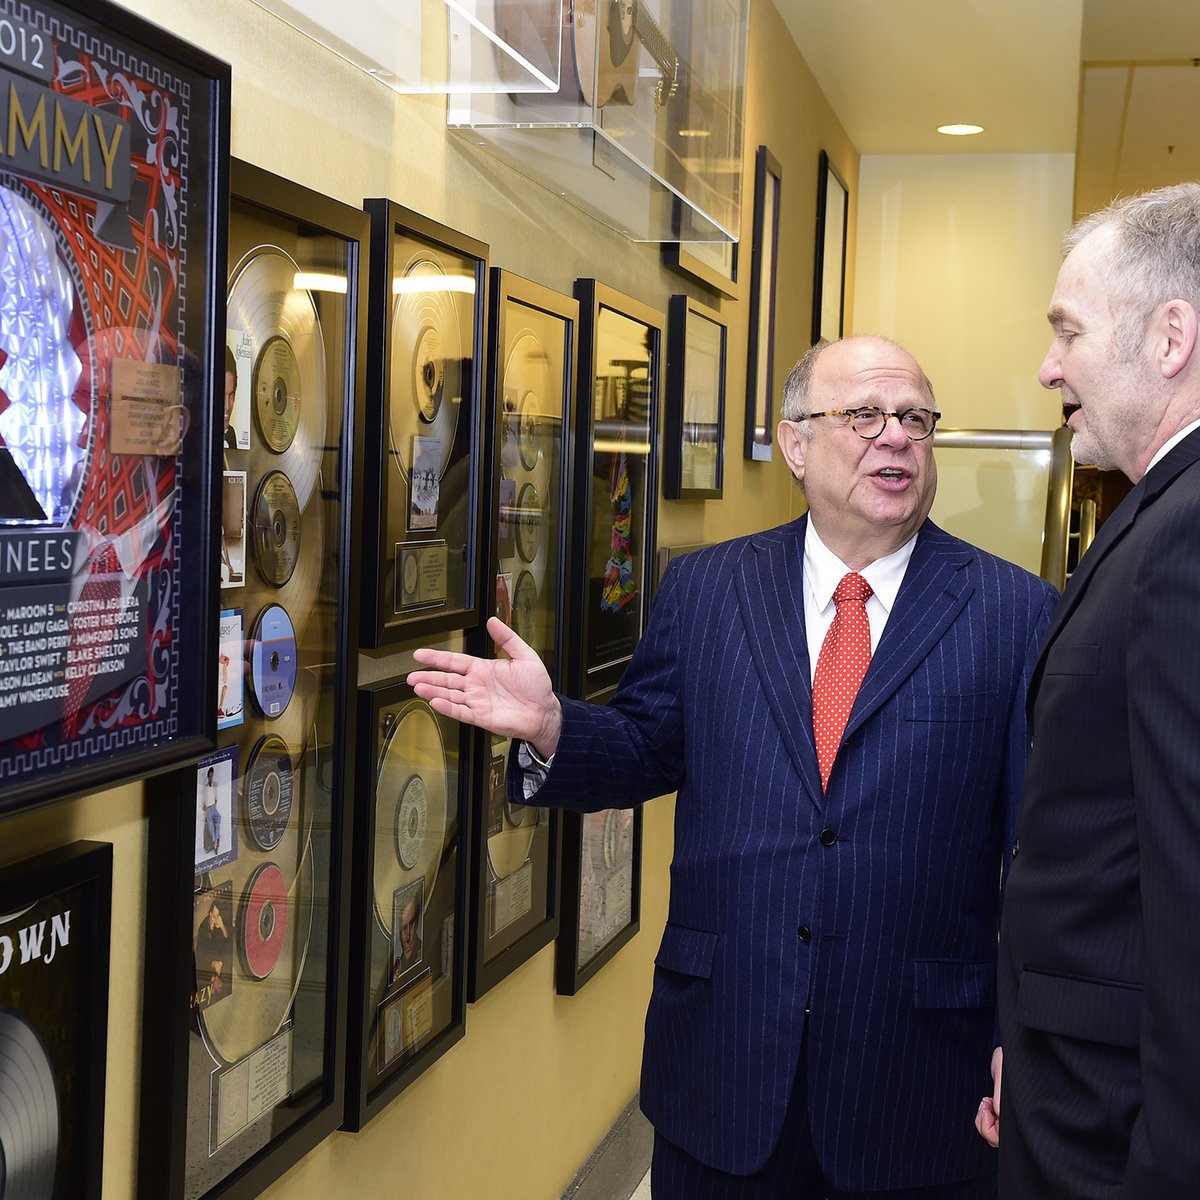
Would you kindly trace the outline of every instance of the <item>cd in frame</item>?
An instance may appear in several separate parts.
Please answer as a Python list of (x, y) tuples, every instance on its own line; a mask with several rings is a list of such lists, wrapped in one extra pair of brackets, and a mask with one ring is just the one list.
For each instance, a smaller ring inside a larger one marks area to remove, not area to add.
[(366, 561), (364, 639), (369, 647), (466, 627), (478, 620), (481, 564), (477, 550), (482, 492), (480, 480), (482, 383), (486, 362), (485, 333), (488, 246), (384, 199), (366, 201), (371, 220), (371, 288), (368, 355), (369, 441), (377, 456), (368, 465), (365, 541), (372, 550)]

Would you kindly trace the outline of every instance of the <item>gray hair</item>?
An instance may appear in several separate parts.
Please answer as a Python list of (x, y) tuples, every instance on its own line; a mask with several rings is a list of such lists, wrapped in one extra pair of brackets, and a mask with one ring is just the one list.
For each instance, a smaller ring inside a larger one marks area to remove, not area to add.
[(1120, 199), (1076, 222), (1063, 238), (1063, 256), (1068, 255), (1083, 239), (1100, 230), (1110, 230), (1113, 236), (1100, 264), (1115, 322), (1115, 338), (1119, 352), (1128, 357), (1134, 353), (1153, 312), (1168, 299), (1186, 299), (1200, 311), (1200, 182), (1187, 182)]
[[(782, 394), (781, 419), (801, 423), (801, 432), (807, 437), (813, 436), (805, 418), (813, 411), (812, 394), (812, 384), (816, 363), (823, 353), (838, 342), (821, 339), (812, 346), (792, 368), (784, 384)], [(875, 335), (853, 335), (839, 340), (848, 341), (863, 338), (867, 340), (882, 342), (909, 353), (891, 339)], [(922, 378), (935, 408), (936, 404), (932, 384), (922, 369)]]

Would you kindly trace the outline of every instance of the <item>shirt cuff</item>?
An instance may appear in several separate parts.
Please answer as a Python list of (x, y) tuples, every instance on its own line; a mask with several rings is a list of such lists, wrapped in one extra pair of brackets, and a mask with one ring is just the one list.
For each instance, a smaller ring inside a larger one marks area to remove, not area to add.
[(527, 742), (518, 742), (517, 757), (517, 764), (522, 772), (522, 792), (524, 800), (529, 801), (544, 784), (553, 762), (554, 755), (544, 759)]

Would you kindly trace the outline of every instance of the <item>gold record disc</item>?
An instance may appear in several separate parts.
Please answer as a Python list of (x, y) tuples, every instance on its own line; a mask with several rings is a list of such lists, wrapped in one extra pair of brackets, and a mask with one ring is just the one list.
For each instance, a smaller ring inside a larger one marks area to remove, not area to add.
[(515, 535), (516, 547), (522, 560), (527, 563), (533, 563), (543, 546), (545, 535), (545, 516), (537, 487), (532, 482), (523, 484), (518, 494), (515, 527)]
[(538, 612), (538, 591), (532, 575), (529, 571), (522, 571), (516, 582), (512, 599), (512, 627), (526, 644), (535, 649), (539, 654), (543, 654), (548, 648), (540, 644)]
[(390, 355), (389, 433), (393, 454), (405, 481), (410, 478), (414, 459), (414, 439), (419, 437), (437, 442), (438, 479), (444, 475), (452, 453), (463, 397), (464, 377), (463, 364), (472, 351), (464, 342), (457, 309), (456, 294), (441, 263), (417, 253), (402, 270), (392, 318)]
[(396, 714), (385, 736), (378, 767), (375, 819), (374, 878), (375, 916), (384, 932), (391, 937), (394, 893), (404, 885), (423, 878), (425, 906), (429, 905), (447, 840), (450, 817), (451, 770), (437, 717), (425, 702), (413, 699)]
[(253, 519), (254, 538), (253, 545), (256, 563), (263, 578), (275, 587), (281, 587), (291, 579), (299, 559), (301, 546), (301, 529), (300, 510), (295, 491), (286, 475), (279, 471), (271, 471), (259, 484), (254, 502)]
[(510, 479), (522, 470), (534, 471), (543, 455), (544, 415), (548, 408), (552, 390), (548, 355), (539, 336), (527, 327), (515, 333), (509, 341), (503, 372), (504, 419), (505, 425), (502, 441), (502, 461), (504, 472)]
[(308, 290), (294, 286), (301, 267), (283, 250), (274, 246), (258, 246), (243, 257), (231, 275), (227, 316), (228, 331), (246, 345), (252, 362), (251, 397), (255, 420), (249, 456), (250, 477), (258, 478), (275, 469), (282, 471), (292, 484), (302, 513), (315, 495), (319, 495), (319, 473), (325, 445), (327, 394), (325, 344), (315, 301)]
[[(213, 1056), (226, 1063), (236, 1063), (265, 1044), (283, 1025), (291, 1011), (303, 971), (311, 935), (314, 901), (312, 849), (310, 839), (301, 836), (294, 823), (270, 856), (255, 852), (249, 839), (240, 846), (238, 858), (213, 878), (214, 887), (233, 877), (233, 911), (238, 914), (230, 935), (239, 952), (230, 954), (232, 979), (229, 995), (199, 1012), (202, 1033)], [(278, 905), (279, 917), (286, 912), (286, 920), (264, 925), (264, 902), (268, 897)], [(267, 884), (286, 884), (286, 898), (264, 890)], [(284, 931), (275, 941), (269, 940), (282, 923)], [(246, 918), (255, 921), (251, 929), (242, 928)], [(260, 978), (253, 971), (266, 971)], [(251, 952), (247, 963), (247, 944)]]
[[(59, 1136), (59, 1100), (56, 1090), (53, 1067), (40, 1034), (24, 1015), (8, 1007), (0, 1007), (0, 1196), (23, 1200), (44, 1200), (54, 1195)], [(83, 1087), (83, 1079), (77, 1079), (76, 1086)]]
[(510, 804), (506, 801), (503, 807), (503, 827), (487, 838), (487, 851), (489, 864), (494, 875), (500, 879), (506, 878), (518, 870), (528, 861), (539, 822), (538, 809), (527, 806)]

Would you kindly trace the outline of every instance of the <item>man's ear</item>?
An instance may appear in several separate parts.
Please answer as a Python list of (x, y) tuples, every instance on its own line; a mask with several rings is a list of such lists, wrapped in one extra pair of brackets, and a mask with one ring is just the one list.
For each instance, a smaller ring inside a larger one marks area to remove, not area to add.
[(1181, 299), (1171, 299), (1161, 306), (1155, 319), (1153, 329), (1156, 358), (1164, 378), (1173, 378), (1189, 364), (1196, 349), (1198, 329), (1197, 311), (1189, 301)]
[(804, 480), (805, 462), (809, 440), (800, 430), (799, 423), (787, 420), (780, 420), (777, 426), (777, 439), (782, 453), (792, 473), (801, 484)]

